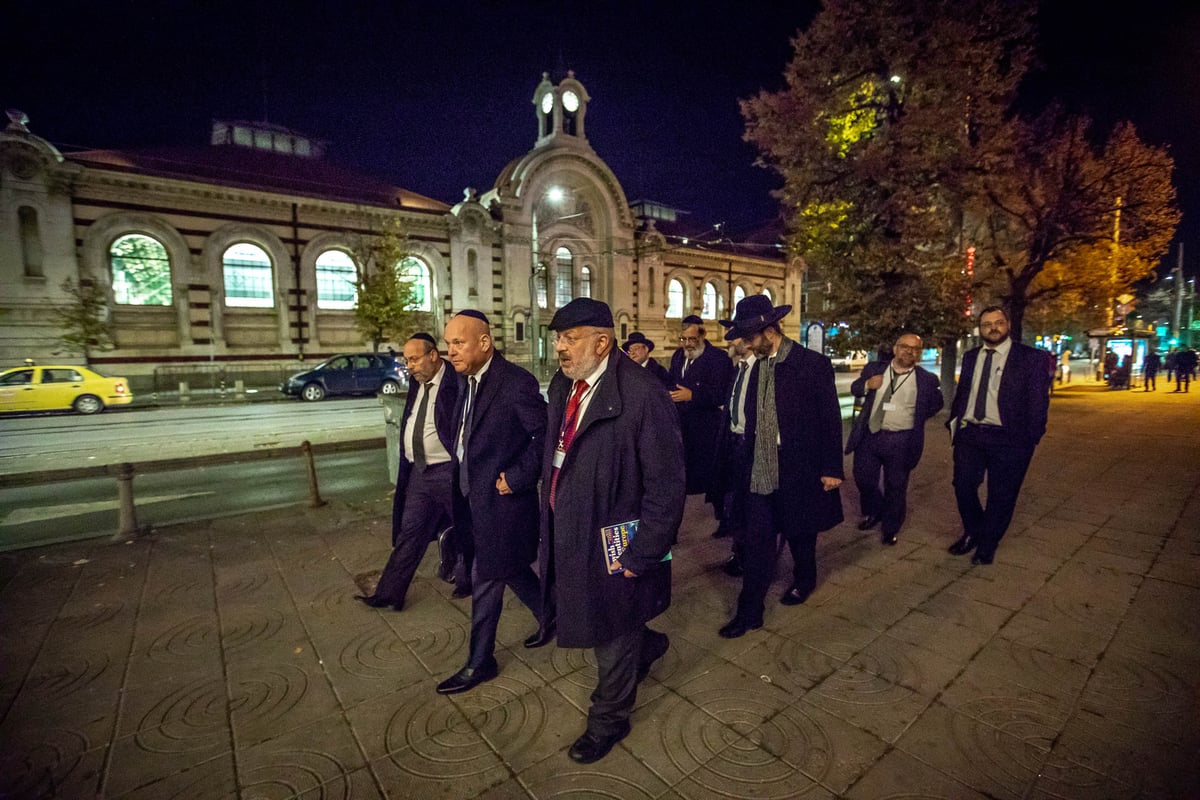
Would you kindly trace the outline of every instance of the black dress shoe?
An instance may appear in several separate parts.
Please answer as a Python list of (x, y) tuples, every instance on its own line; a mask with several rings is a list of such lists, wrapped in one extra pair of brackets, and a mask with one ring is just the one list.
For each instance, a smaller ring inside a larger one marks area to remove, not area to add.
[(375, 595), (354, 595), (355, 599), (373, 608), (382, 608), (390, 606), (397, 611), (403, 610), (403, 602), (397, 604), (393, 602)]
[(494, 658), (479, 668), (464, 668), (454, 675), (438, 684), (436, 691), (440, 694), (453, 694), (467, 691), (482, 683), (495, 678), (498, 674), (498, 666)]
[(629, 722), (625, 721), (615, 733), (607, 735), (594, 734), (588, 730), (575, 741), (569, 749), (568, 755), (573, 761), (583, 764), (593, 763), (605, 757), (615, 745), (629, 734), (631, 727)]
[(732, 555), (728, 560), (721, 565), (721, 568), (724, 573), (732, 577), (741, 577), (744, 573), (740, 558), (736, 555)]
[(994, 559), (994, 551), (987, 551), (983, 548), (978, 548), (972, 558), (971, 563), (974, 565), (989, 565), (993, 563)]
[(954, 543), (948, 548), (948, 552), (953, 555), (963, 555), (975, 549), (978, 543), (976, 539), (965, 533), (961, 538)]
[(736, 617), (720, 629), (718, 633), (722, 638), (731, 639), (739, 638), (749, 631), (762, 628), (762, 622), (752, 623), (748, 623)]
[(524, 640), (523, 647), (531, 649), (542, 647), (554, 640), (556, 632), (556, 626), (552, 621), (549, 625), (541, 626), (536, 631)]
[(881, 517), (874, 515), (868, 515), (862, 519), (858, 525), (858, 529), (864, 531), (874, 527), (881, 522)]
[(637, 679), (639, 683), (646, 678), (654, 663), (664, 655), (669, 648), (670, 641), (668, 635), (657, 632), (653, 632), (657, 634), (652, 641), (651, 645), (641, 653), (637, 675)]
[(436, 538), (439, 556), (439, 563), (437, 574), (442, 581), (448, 583), (455, 583), (454, 573), (458, 560), (458, 556), (453, 538), (453, 527), (440, 531)]
[(815, 587), (794, 585), (781, 596), (780, 600), (781, 604), (791, 606), (802, 604), (807, 600), (814, 590)]
[(898, 541), (897, 534), (893, 533), (892, 534), (884, 533), (881, 536), (881, 543), (885, 545), (895, 545)]

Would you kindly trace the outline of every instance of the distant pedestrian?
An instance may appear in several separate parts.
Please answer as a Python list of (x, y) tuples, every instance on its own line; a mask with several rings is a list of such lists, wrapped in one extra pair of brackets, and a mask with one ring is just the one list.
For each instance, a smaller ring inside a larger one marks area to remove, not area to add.
[(1164, 360), (1164, 365), (1167, 375), (1166, 380), (1169, 385), (1172, 382), (1174, 378), (1175, 367), (1178, 353), (1175, 348), (1171, 348), (1168, 352)]
[(1191, 347), (1180, 350), (1176, 355), (1175, 367), (1176, 387), (1175, 392), (1188, 392), (1190, 388), (1190, 380), (1197, 367), (1198, 359), (1197, 352)]
[(1161, 358), (1155, 350), (1152, 349), (1148, 351), (1143, 363), (1144, 375), (1144, 392), (1156, 391), (1156, 376), (1160, 368), (1161, 362)]
[(644, 368), (663, 384), (664, 388), (670, 388), (671, 384), (670, 373), (657, 361), (649, 356), (655, 347), (655, 343), (640, 332), (634, 330), (621, 348), (633, 361)]

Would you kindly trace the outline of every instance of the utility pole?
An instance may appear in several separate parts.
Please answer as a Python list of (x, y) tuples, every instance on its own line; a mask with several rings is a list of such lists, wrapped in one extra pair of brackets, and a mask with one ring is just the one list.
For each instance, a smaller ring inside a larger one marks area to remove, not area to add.
[(1175, 277), (1175, 298), (1172, 329), (1172, 338), (1181, 339), (1182, 304), (1185, 288), (1183, 273), (1183, 242), (1180, 242), (1176, 266), (1174, 271)]

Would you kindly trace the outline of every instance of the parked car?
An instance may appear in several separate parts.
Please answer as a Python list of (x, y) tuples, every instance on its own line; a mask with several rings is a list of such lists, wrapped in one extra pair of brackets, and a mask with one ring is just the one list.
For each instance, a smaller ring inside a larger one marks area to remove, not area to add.
[(407, 383), (407, 374), (403, 366), (389, 355), (373, 353), (337, 354), (311, 369), (294, 374), (281, 384), (280, 391), (285, 395), (298, 396), (304, 400), (314, 402), (331, 395), (372, 394), (376, 393), (397, 394)]
[(127, 405), (133, 401), (133, 394), (125, 377), (106, 377), (90, 369), (72, 365), (29, 365), (5, 370), (0, 373), (0, 412), (54, 411), (71, 410), (81, 414), (95, 414), (110, 405)]
[(869, 357), (866, 351), (856, 350), (844, 355), (837, 356), (833, 356), (831, 360), (835, 370), (846, 371), (850, 371), (861, 370), (869, 362)]

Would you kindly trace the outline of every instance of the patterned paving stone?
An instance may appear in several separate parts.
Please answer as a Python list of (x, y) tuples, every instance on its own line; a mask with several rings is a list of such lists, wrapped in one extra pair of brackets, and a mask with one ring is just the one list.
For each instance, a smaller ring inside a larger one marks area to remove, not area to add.
[(771, 634), (748, 651), (739, 655), (732, 661), (749, 674), (758, 674), (764, 679), (792, 694), (799, 695), (810, 689), (842, 666), (842, 662), (825, 653), (802, 644), (791, 638)]
[(469, 693), (470, 705), (464, 704), (464, 710), (469, 713), (471, 723), (514, 772), (519, 773), (543, 759), (552, 758), (560, 762), (566, 759), (565, 751), (586, 728), (586, 716), (570, 704), (553, 688), (542, 686), (517, 695), (503, 695), (486, 693), (478, 689)]
[(171, 774), (123, 794), (106, 793), (106, 797), (118, 798), (122, 800), (232, 800), (238, 796), (238, 790), (232, 754), (228, 753), (223, 756), (191, 766), (184, 771)]
[(987, 800), (986, 796), (976, 792), (945, 774), (928, 766), (899, 749), (893, 749), (876, 762), (871, 768), (845, 795), (848, 800), (913, 800), (918, 797), (930, 800)]
[(920, 610), (913, 610), (889, 629), (886, 635), (909, 644), (929, 650), (959, 665), (966, 664), (992, 636), (986, 633), (932, 616)]
[(878, 638), (849, 661), (850, 666), (863, 670), (931, 698), (937, 695), (961, 670), (961, 664), (943, 657), (931, 651), (907, 643), (886, 634)]
[(374, 788), (370, 773), (364, 770), (365, 760), (344, 717), (340, 713), (251, 746), (240, 748), (237, 763), (238, 781), (243, 797), (264, 798), (285, 798), (309, 796), (358, 798)]
[(107, 736), (98, 742), (90, 741), (76, 729), (47, 727), (39, 730), (25, 730), (18, 739), (5, 739), (0, 750), (0, 797), (49, 799), (64, 797), (92, 797), (97, 793), (102, 779)]
[(340, 709), (336, 698), (310, 652), (287, 662), (272, 660), (239, 662), (230, 666), (228, 678), (230, 716), (239, 746), (243, 746), (266, 739), (324, 717)]
[(488, 800), (515, 800), (527, 797), (537, 800), (600, 800), (608, 798), (621, 798), (625, 800), (649, 800), (674, 796), (666, 783), (631, 752), (637, 752), (629, 738), (616, 747), (603, 761), (590, 765), (579, 765), (565, 759), (550, 758), (542, 761), (525, 770), (517, 778), (528, 794), (520, 795), (511, 780), (481, 795)]
[(957, 582), (922, 604), (918, 610), (935, 618), (977, 631), (990, 637), (999, 630), (1011, 615), (1009, 610), (970, 598), (955, 591), (959, 587)]
[(930, 702), (930, 698), (873, 674), (854, 667), (847, 666), (840, 669), (805, 695), (804, 701), (874, 734), (885, 741), (892, 742), (921, 715)]

